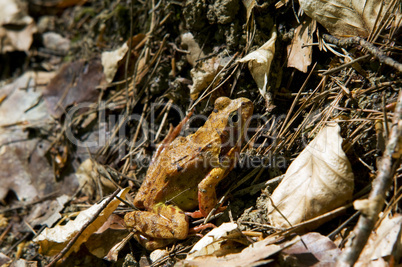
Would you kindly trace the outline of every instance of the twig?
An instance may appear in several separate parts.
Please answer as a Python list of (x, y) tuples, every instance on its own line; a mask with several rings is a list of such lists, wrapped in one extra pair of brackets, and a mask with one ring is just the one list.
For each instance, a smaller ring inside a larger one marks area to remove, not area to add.
[(387, 56), (378, 48), (369, 42), (359, 37), (352, 37), (341, 40), (340, 40), (333, 36), (327, 34), (323, 34), (323, 39), (328, 42), (332, 43), (338, 46), (345, 47), (355, 45), (359, 45), (367, 50), (369, 53), (378, 58), (378, 60), (382, 63), (384, 63), (396, 69), (400, 72), (402, 72), (402, 64)]
[(83, 225), (80, 230), (75, 236), (74, 238), (70, 240), (66, 247), (55, 257), (53, 259), (46, 267), (50, 267), (55, 265), (71, 248), (78, 239), (85, 229), (98, 218), (99, 214), (101, 213), (120, 191), (120, 189), (117, 189), (100, 207), (98, 211), (94, 214), (92, 218)]
[(378, 215), (382, 210), (385, 200), (386, 193), (390, 186), (397, 167), (399, 166), (401, 158), (396, 151), (402, 140), (402, 92), (400, 90), (394, 116), (390, 135), (386, 150), (380, 164), (377, 176), (373, 183), (372, 191), (370, 193), (368, 200), (371, 207), (370, 210), (361, 210), (362, 214), (360, 216), (357, 224), (352, 234), (350, 246), (346, 247), (337, 262), (337, 266), (353, 266), (357, 260), (366, 243), (373, 228), (378, 219)]
[(322, 73), (322, 75), (328, 75), (341, 70), (346, 67), (350, 66), (359, 61), (366, 59), (370, 57), (370, 55), (365, 55), (363, 56), (353, 60), (338, 67), (331, 69), (328, 70)]

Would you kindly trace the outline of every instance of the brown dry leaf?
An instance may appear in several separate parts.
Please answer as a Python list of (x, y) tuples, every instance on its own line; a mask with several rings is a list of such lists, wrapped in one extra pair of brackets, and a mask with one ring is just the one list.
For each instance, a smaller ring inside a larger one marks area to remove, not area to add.
[(37, 31), (36, 26), (34, 21), (31, 17), (27, 15), (27, 7), (20, 2), (13, 0), (0, 0), (0, 50), (2, 53), (16, 51), (23, 51), (28, 52), (33, 40), (33, 34)]
[(212, 81), (213, 81), (215, 77), (224, 66), (227, 58), (222, 58), (218, 56), (206, 60), (192, 69), (190, 72), (193, 82), (192, 86), (189, 86), (190, 90), (190, 95), (193, 100), (197, 99), (200, 92), (207, 88)]
[(83, 194), (87, 195), (92, 199), (94, 195), (99, 195), (101, 194), (96, 194), (98, 189), (101, 189), (103, 194), (109, 194), (113, 192), (113, 191), (117, 189), (116, 185), (107, 178), (100, 174), (97, 169), (96, 163), (91, 159), (87, 159), (83, 162), (82, 162), (76, 173), (77, 178), (79, 183), (82, 188)]
[(228, 57), (224, 57), (218, 56), (206, 59), (197, 65), (197, 60), (206, 57), (199, 45), (195, 40), (193, 34), (188, 32), (181, 36), (181, 45), (186, 48), (189, 52), (186, 56), (187, 60), (193, 67), (190, 72), (192, 78), (193, 84), (189, 86), (191, 99), (196, 100), (198, 97), (200, 92), (207, 88), (214, 79), (219, 72), (224, 66), (229, 59)]
[[(368, 37), (373, 28), (381, 6), (382, 1), (374, 0), (364, 0), (366, 1), (358, 0), (299, 0), (300, 6), (306, 14), (324, 26), (332, 35), (341, 36), (353, 36)], [(386, 10), (390, 0), (386, 0), (380, 16), (384, 16)]]
[(233, 240), (241, 244), (249, 244), (249, 242), (245, 236), (241, 232), (236, 223), (224, 223), (217, 228), (216, 228), (211, 231), (195, 244), (191, 250), (187, 255), (186, 260), (191, 260), (197, 257), (209, 255), (224, 255), (238, 252), (238, 249), (226, 249), (226, 246), (222, 243), (224, 243), (228, 240)]
[(242, 63), (248, 63), (248, 67), (257, 85), (261, 95), (268, 101), (267, 88), (268, 90), (268, 80), (270, 68), (275, 52), (275, 44), (277, 36), (275, 28), (271, 34), (271, 36), (269, 40), (257, 50), (250, 53), (238, 61)]
[(383, 263), (385, 267), (390, 265), (385, 261), (389, 261), (390, 257), (392, 256), (397, 264), (400, 260), (402, 255), (402, 233), (401, 229), (402, 225), (402, 214), (395, 214), (392, 218), (385, 217), (379, 226), (376, 230), (372, 232), (367, 243), (362, 252), (355, 266), (379, 266)]
[(282, 227), (287, 227), (315, 217), (321, 215), (342, 205), (352, 199), (354, 184), (354, 177), (350, 163), (341, 147), (342, 141), (339, 124), (331, 123), (321, 130), (314, 139), (298, 156), (289, 166), (284, 178), (272, 194), (271, 199), (274, 204), (274, 207), (270, 201), (267, 202), (268, 217), (273, 226)]
[(126, 42), (121, 47), (113, 51), (107, 51), (102, 53), (101, 58), (103, 69), (105, 76), (106, 80), (108, 83), (112, 82), (114, 78), (119, 66), (121, 61), (125, 56), (126, 55), (129, 48)]
[(127, 228), (124, 225), (124, 219), (115, 214), (111, 214), (105, 223), (94, 233), (90, 237), (85, 243), (85, 245), (90, 253), (99, 258), (104, 258), (114, 246), (127, 236), (128, 232)]
[(300, 240), (300, 237), (296, 236), (296, 237), (289, 241), (279, 244), (272, 244), (273, 239), (267, 238), (258, 242), (253, 243), (239, 253), (231, 254), (219, 257), (214, 255), (198, 257), (194, 259), (190, 260), (185, 260), (177, 263), (175, 266), (203, 266), (207, 267), (214, 266), (262, 266), (269, 263), (275, 261), (269, 257), (271, 257), (279, 252), (284, 249), (294, 244)]
[(281, 266), (327, 266), (334, 265), (338, 256), (341, 254), (341, 250), (336, 246), (334, 242), (327, 237), (315, 232), (312, 232), (301, 236), (301, 241), (284, 250), (280, 254)]
[(103, 84), (105, 78), (103, 72), (103, 70), (100, 59), (94, 58), (88, 61), (81, 60), (65, 64), (60, 69), (57, 75), (51, 80), (43, 94), (45, 100), (49, 111), (53, 116), (58, 117), (62, 115), (68, 106), (84, 102), (93, 102), (98, 99), (99, 91), (96, 87)]
[(247, 23), (248, 23), (254, 8), (259, 5), (258, 4), (255, 0), (242, 0), (244, 7), (245, 5), (247, 16)]
[[(46, 228), (40, 235), (32, 240), (40, 245), (40, 253), (49, 256), (57, 255), (80, 230), (84, 224), (90, 220), (97, 212), (106, 200), (105, 198), (100, 204), (95, 204), (87, 210), (81, 211), (75, 219), (70, 221), (65, 225), (62, 226), (58, 225), (52, 228)], [(115, 197), (100, 214), (97, 219), (83, 231), (78, 239), (64, 257), (67, 258), (70, 253), (78, 251), (82, 243), (85, 243), (93, 233), (99, 229), (106, 221), (121, 202)], [(125, 188), (117, 195), (124, 200), (125, 196), (129, 190), (129, 188)]]
[(0, 91), (7, 96), (0, 106), (0, 182), (2, 186), (0, 188), (0, 201), (4, 198), (11, 189), (21, 201), (25, 200), (30, 201), (34, 199), (54, 192), (63, 189), (63, 193), (67, 194), (71, 194), (76, 190), (77, 184), (75, 177), (69, 176), (56, 184), (52, 168), (45, 155), (50, 146), (50, 141), (42, 138), (33, 138), (29, 136), (31, 131), (49, 131), (52, 126), (52, 119), (48, 112), (44, 102), (40, 101), (41, 97), (42, 84), (46, 84), (54, 75), (53, 73), (37, 72), (27, 72), (13, 82), (0, 88)]
[(297, 69), (302, 72), (306, 73), (308, 68), (312, 61), (312, 45), (305, 46), (305, 45), (313, 43), (313, 34), (316, 29), (316, 21), (309, 18), (306, 18), (302, 23), (302, 24), (297, 27), (292, 42), (288, 47), (288, 58), (287, 67), (293, 67)]

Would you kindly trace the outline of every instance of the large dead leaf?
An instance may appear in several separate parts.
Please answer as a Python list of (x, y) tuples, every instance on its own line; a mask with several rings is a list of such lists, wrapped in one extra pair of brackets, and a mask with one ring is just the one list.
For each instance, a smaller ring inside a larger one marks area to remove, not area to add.
[[(381, 7), (383, 1), (373, 0), (364, 0), (366, 1), (358, 0), (299, 0), (300, 6), (306, 14), (324, 26), (331, 34), (339, 36), (359, 36), (364, 38), (368, 36), (372, 30)], [(384, 15), (390, 0), (385, 0), (385, 5), (381, 12), (380, 16)]]
[(43, 84), (46, 84), (54, 75), (53, 73), (37, 72), (27, 72), (15, 81), (0, 88), (1, 94), (6, 97), (0, 106), (0, 198), (1, 201), (11, 189), (21, 201), (25, 200), (30, 201), (36, 198), (53, 193), (61, 189), (64, 194), (71, 194), (76, 190), (77, 184), (75, 177), (69, 176), (58, 182), (55, 181), (52, 167), (47, 160), (45, 155), (52, 141), (40, 137), (36, 138), (37, 132), (44, 131), (49, 131), (52, 126), (52, 118), (48, 113), (45, 103), (41, 99), (40, 91), (43, 90)]
[(286, 173), (284, 178), (272, 194), (271, 199), (274, 205), (269, 201), (267, 202), (268, 214), (269, 219), (274, 226), (283, 227), (287, 227), (315, 217), (321, 215), (338, 207), (351, 200), (354, 186), (354, 178), (350, 163), (341, 147), (342, 139), (340, 135), (340, 128), (337, 123), (332, 123), (323, 128), (317, 135), (313, 141), (308, 145), (290, 165)]
[(268, 85), (268, 78), (271, 64), (274, 57), (275, 51), (275, 44), (277, 36), (276, 31), (273, 29), (270, 39), (263, 45), (258, 49), (250, 53), (241, 59), (240, 58), (239, 62), (244, 63), (248, 63), (248, 67), (257, 85), (261, 95), (268, 101), (267, 89)]
[[(98, 212), (102, 205), (107, 199), (105, 199), (100, 203), (94, 205), (88, 209), (80, 212), (78, 216), (73, 220), (69, 221), (67, 224), (62, 226), (58, 225), (52, 228), (47, 228), (38, 236), (32, 240), (40, 245), (40, 253), (49, 256), (57, 255), (80, 230), (85, 223), (86, 223)], [(100, 214), (97, 219), (93, 222), (83, 231), (78, 239), (64, 257), (66, 257), (74, 251), (78, 251), (82, 243), (86, 242), (91, 235), (101, 227), (120, 203), (120, 199), (114, 198)], [(117, 195), (123, 199), (129, 190), (129, 188), (125, 188)]]

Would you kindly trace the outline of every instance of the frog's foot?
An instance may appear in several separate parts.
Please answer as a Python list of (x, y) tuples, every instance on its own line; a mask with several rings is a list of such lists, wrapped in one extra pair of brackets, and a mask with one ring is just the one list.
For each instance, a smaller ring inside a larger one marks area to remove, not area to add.
[[(185, 212), (186, 215), (194, 219), (205, 218), (206, 216), (204, 216), (202, 212), (199, 209), (198, 211), (190, 212)], [(220, 212), (224, 212), (226, 210), (227, 206), (222, 206), (218, 207), (214, 213), (215, 214)], [(209, 214), (206, 215), (208, 216)]]
[(134, 237), (137, 241), (139, 243), (147, 250), (152, 251), (156, 249), (164, 248), (165, 247), (174, 242), (177, 239), (160, 239), (148, 237), (138, 232), (136, 232), (135, 234), (134, 232)]
[(153, 211), (135, 211), (125, 214), (124, 220), (127, 226), (135, 229), (140, 233), (152, 238), (161, 239), (184, 239), (188, 236), (189, 225), (188, 218), (180, 208), (170, 205), (166, 205), (161, 203), (154, 206)]
[(204, 224), (197, 226), (194, 227), (189, 229), (189, 234), (192, 234), (197, 233), (203, 230), (210, 228), (214, 228), (218, 227), (216, 226), (215, 225), (211, 223), (206, 223), (208, 224)]

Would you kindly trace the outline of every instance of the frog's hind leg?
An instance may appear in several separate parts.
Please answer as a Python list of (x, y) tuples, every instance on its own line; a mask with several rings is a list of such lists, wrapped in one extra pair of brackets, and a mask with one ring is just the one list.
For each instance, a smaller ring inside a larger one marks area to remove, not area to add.
[(127, 226), (135, 229), (139, 232), (153, 238), (162, 239), (184, 239), (188, 236), (189, 226), (188, 218), (182, 210), (175, 206), (161, 203), (154, 206), (153, 211), (136, 211), (126, 214), (124, 219)]

